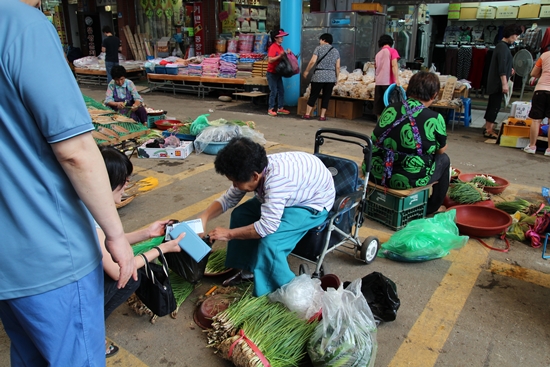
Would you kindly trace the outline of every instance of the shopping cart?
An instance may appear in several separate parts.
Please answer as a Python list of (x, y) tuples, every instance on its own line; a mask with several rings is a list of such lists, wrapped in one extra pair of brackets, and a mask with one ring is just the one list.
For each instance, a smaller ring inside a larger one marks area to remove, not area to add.
[[(323, 263), (326, 255), (330, 252), (337, 250), (351, 255), (367, 264), (371, 263), (376, 257), (381, 244), (376, 236), (369, 236), (362, 242), (358, 236), (359, 229), (363, 223), (366, 205), (367, 185), (371, 165), (372, 151), (372, 141), (367, 135), (345, 130), (323, 128), (316, 131), (314, 153), (327, 167), (333, 175), (336, 192), (336, 199), (327, 219), (323, 224), (310, 230), (299, 242), (291, 254), (305, 261), (317, 264), (311, 277), (319, 277), (329, 273)], [(319, 148), (324, 144), (326, 139), (361, 146), (366, 173), (363, 181), (359, 175), (360, 169), (357, 163), (349, 159), (320, 153)], [(305, 264), (300, 264), (300, 273), (309, 273), (309, 267)], [(353, 251), (342, 251), (340, 247)]]

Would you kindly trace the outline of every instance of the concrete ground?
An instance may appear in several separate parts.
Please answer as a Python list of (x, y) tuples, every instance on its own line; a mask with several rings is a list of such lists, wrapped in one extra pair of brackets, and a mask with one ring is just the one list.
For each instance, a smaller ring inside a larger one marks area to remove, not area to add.
[[(550, 366), (550, 310), (547, 303), (550, 298), (550, 263), (541, 258), (541, 251), (524, 243), (512, 242), (509, 253), (492, 251), (471, 238), (465, 247), (442, 259), (421, 263), (401, 263), (379, 258), (367, 266), (345, 254), (337, 253), (328, 255), (324, 263), (343, 280), (354, 280), (375, 271), (381, 272), (397, 284), (401, 304), (396, 321), (380, 325), (377, 333), (378, 347), (375, 366), (477, 366), (481, 367)], [(181, 307), (176, 320), (165, 316), (152, 325), (146, 316), (138, 317), (124, 303), (106, 321), (107, 336), (121, 347), (121, 352), (107, 362), (109, 366), (228, 366), (232, 365), (206, 347), (206, 336), (193, 322), (194, 301), (223, 279), (205, 278)], [(133, 231), (161, 218), (192, 219), (229, 187), (229, 181), (215, 173), (213, 166), (214, 156), (193, 154), (185, 160), (132, 159), (135, 169), (135, 181), (149, 176), (158, 179), (158, 186), (140, 195), (119, 212), (126, 230)], [(253, 120), (268, 142), (268, 153), (292, 150), (312, 151), (315, 131), (321, 127), (339, 128), (370, 134), (375, 124), (366, 118), (352, 120), (329, 119), (325, 122), (300, 120), (296, 115), (275, 118), (267, 116), (265, 106), (257, 106), (247, 101), (221, 102), (213, 98), (200, 99), (195, 96), (156, 92), (143, 95), (149, 107), (168, 110), (168, 115), (180, 119), (210, 113), (210, 118)], [(503, 194), (508, 198), (516, 196), (541, 201), (540, 188), (549, 184), (548, 164), (550, 157), (528, 155), (518, 149), (506, 148), (486, 143), (479, 129), (456, 126), (454, 132), (448, 131), (448, 152), (453, 166), (464, 172), (483, 172), (507, 178), (512, 184)], [(383, 243), (395, 232), (368, 219), (359, 232), (362, 238), (375, 234)], [(360, 152), (353, 146), (328, 142), (324, 151), (330, 154), (341, 154), (360, 161)], [(0, 328), (0, 366), (9, 366), (9, 339)], [(104, 97), (104, 87), (82, 87), (82, 93), (100, 100)], [(209, 225), (209, 230), (217, 225), (228, 226), (229, 215), (225, 214)], [(289, 260), (293, 270), (298, 272), (300, 261), (292, 256)], [(486, 240), (490, 245), (502, 247), (504, 243), (495, 237)], [(216, 242), (214, 248), (223, 247), (224, 243)]]

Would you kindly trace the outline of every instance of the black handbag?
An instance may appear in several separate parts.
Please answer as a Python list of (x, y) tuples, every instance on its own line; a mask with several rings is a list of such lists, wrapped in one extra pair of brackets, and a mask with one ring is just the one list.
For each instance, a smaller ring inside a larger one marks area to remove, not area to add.
[(165, 257), (159, 247), (155, 247), (159, 254), (160, 265), (155, 263), (149, 263), (145, 255), (141, 254), (145, 263), (144, 267), (139, 269), (141, 276), (141, 283), (135, 293), (146, 306), (156, 315), (160, 317), (169, 314), (175, 310), (177, 306), (168, 275), (168, 268)]

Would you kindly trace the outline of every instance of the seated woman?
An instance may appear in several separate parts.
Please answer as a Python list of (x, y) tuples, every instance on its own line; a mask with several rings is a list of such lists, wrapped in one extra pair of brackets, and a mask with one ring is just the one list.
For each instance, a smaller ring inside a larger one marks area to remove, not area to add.
[(436, 212), (442, 204), (448, 190), (450, 179), (450, 158), (444, 153), (447, 147), (446, 124), (444, 118), (438, 113), (427, 108), (433, 103), (439, 92), (441, 86), (437, 74), (426, 72), (418, 72), (410, 80), (407, 90), (407, 101), (391, 104), (385, 108), (372, 134), (373, 150), (372, 170), (369, 180), (386, 187), (399, 190), (421, 187), (436, 182), (433, 186), (433, 193), (427, 203), (427, 215)]
[[(102, 260), (104, 272), (104, 316), (105, 320), (115, 309), (129, 298), (136, 290), (139, 286), (141, 280), (135, 281), (131, 278), (123, 289), (118, 289), (117, 284), (119, 273), (119, 265), (112, 258), (105, 248), (105, 235), (101, 228), (96, 224), (97, 233), (103, 256)], [(106, 165), (113, 194), (113, 199), (117, 204), (121, 202), (125, 187), (130, 176), (133, 170), (133, 165), (125, 154), (111, 147), (105, 147), (100, 149)], [(165, 227), (170, 221), (156, 221), (147, 228), (125, 234), (130, 244), (134, 244), (151, 238), (163, 235), (165, 232)], [(177, 252), (182, 251), (178, 243), (186, 234), (182, 234), (176, 239), (171, 241), (165, 242), (158, 246), (163, 253)], [(153, 249), (144, 253), (148, 261), (152, 261), (160, 255), (157, 250)], [(106, 357), (112, 356), (118, 352), (118, 347), (112, 344), (107, 346), (106, 353)], [(138, 269), (144, 266), (144, 261), (141, 256), (137, 256), (133, 259)]]
[(112, 67), (111, 72), (112, 79), (108, 86), (106, 94), (105, 105), (111, 108), (121, 114), (127, 115), (137, 122), (147, 123), (147, 113), (143, 105), (143, 99), (139, 94), (134, 84), (131, 80), (126, 79), (126, 69), (120, 65), (116, 65)]

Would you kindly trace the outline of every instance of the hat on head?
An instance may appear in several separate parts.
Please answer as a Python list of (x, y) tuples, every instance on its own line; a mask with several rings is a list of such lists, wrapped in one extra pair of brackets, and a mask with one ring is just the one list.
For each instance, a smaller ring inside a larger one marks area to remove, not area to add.
[(288, 33), (283, 31), (284, 30), (279, 30), (279, 32), (274, 36), (277, 37), (282, 37), (290, 35)]

